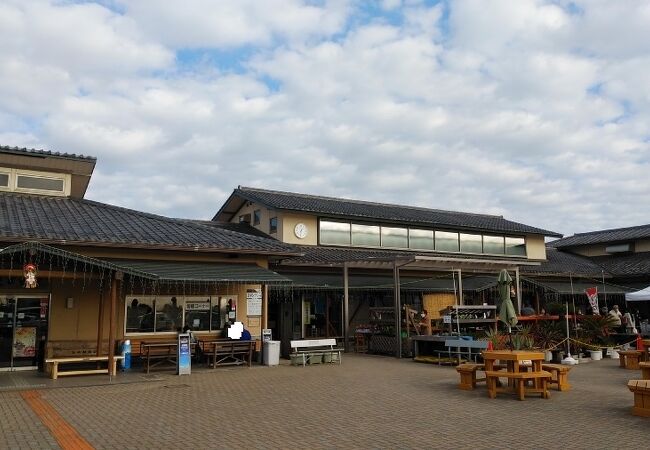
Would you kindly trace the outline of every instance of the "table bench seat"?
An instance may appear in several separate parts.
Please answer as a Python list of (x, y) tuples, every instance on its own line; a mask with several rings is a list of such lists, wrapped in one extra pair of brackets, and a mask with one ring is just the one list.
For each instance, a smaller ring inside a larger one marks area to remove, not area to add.
[(634, 405), (632, 409), (633, 415), (644, 417), (650, 417), (650, 380), (630, 380), (628, 383), (628, 388), (634, 395)]
[(642, 379), (646, 380), (650, 380), (650, 362), (642, 362), (638, 364), (642, 372)]
[(568, 376), (571, 366), (559, 364), (542, 364), (542, 369), (551, 373), (552, 375), (551, 379), (548, 382), (557, 386), (558, 391), (565, 391), (569, 390), (571, 386), (568, 381)]
[[(489, 398), (496, 398), (497, 392), (507, 392), (510, 390), (504, 389), (497, 389), (497, 383), (499, 378), (506, 378), (514, 380), (515, 386), (515, 390), (519, 399), (523, 401), (526, 393), (540, 393), (541, 397), (546, 399), (550, 398), (547, 386), (547, 381), (552, 377), (551, 373), (546, 371), (534, 372), (518, 372), (496, 371), (485, 371)], [(539, 381), (539, 387), (527, 387), (526, 385), (529, 380), (535, 381), (536, 386)]]
[[(51, 358), (45, 359), (45, 362), (49, 367), (50, 378), (55, 380), (60, 376), (90, 375), (91, 374), (109, 374), (109, 356), (83, 356), (81, 357), (73, 357)], [(84, 369), (72, 368), (64, 370), (64, 366), (72, 364), (94, 363), (92, 362), (98, 363), (107, 362), (107, 368)], [(123, 356), (114, 355), (114, 358), (112, 368), (112, 373), (116, 374), (116, 364), (118, 360), (123, 360)]]

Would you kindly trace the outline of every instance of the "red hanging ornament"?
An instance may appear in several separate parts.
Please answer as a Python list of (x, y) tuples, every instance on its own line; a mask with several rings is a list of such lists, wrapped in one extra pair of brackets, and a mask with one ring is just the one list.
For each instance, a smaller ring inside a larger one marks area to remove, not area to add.
[(38, 287), (37, 278), (37, 267), (34, 263), (29, 263), (24, 265), (23, 269), (24, 273), (25, 282), (24, 287), (30, 289)]

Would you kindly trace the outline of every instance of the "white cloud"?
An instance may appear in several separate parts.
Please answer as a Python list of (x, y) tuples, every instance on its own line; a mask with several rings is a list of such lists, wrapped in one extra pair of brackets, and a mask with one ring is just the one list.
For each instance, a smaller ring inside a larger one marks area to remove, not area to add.
[[(289, 0), (213, 2), (113, 2), (100, 4), (10, 0), (0, 6), (0, 143), (97, 155), (98, 166), (89, 190), (89, 198), (174, 216), (210, 218), (233, 187), (239, 184), (455, 210), (502, 214), (511, 219), (565, 233), (650, 222), (650, 215), (639, 206), (650, 193), (647, 177), (650, 161), (650, 59), (648, 55), (648, 9), (644, 2), (545, 2), (534, 0), (455, 1), (431, 7), (418, 1), (380, 3), (391, 19), (353, 16), (361, 4)], [(190, 65), (178, 56), (179, 48), (217, 54)], [(219, 56), (224, 52), (237, 55), (237, 67)]]

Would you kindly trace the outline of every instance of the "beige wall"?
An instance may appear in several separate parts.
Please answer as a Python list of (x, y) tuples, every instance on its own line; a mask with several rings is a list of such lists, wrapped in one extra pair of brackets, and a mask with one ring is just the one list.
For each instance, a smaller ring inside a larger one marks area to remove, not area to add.
[[(284, 213), (282, 216), (282, 238), (283, 242), (301, 245), (318, 245), (318, 220), (316, 216), (310, 215), (301, 215)], [(295, 236), (294, 229), (297, 223), (302, 223), (306, 225), (308, 230), (307, 235), (303, 240)]]
[(635, 242), (634, 247), (635, 252), (646, 252), (650, 251), (650, 239), (646, 239), (642, 240), (639, 240)]
[(526, 247), (527, 259), (546, 260), (546, 250), (544, 238), (543, 236), (535, 235), (527, 235), (525, 241), (526, 239)]
[[(271, 218), (279, 215), (275, 210), (271, 210), (261, 205), (254, 203), (247, 205), (246, 204), (231, 218), (231, 223), (239, 223), (239, 217), (242, 215), (251, 214), (251, 226), (267, 234), (270, 234), (270, 230), (269, 223)], [(260, 225), (253, 225), (253, 214), (255, 210), (260, 210), (261, 214)], [(280, 240), (279, 235), (273, 234), (272, 236)], [(278, 232), (280, 232), (280, 227), (278, 224)]]

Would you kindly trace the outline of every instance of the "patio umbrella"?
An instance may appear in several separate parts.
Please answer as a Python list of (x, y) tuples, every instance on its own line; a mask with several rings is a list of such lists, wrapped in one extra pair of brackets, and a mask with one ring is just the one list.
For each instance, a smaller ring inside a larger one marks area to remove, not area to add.
[(511, 277), (506, 269), (502, 269), (500, 273), (497, 281), (499, 296), (501, 301), (501, 305), (499, 311), (499, 320), (505, 323), (508, 329), (508, 333), (510, 337), (510, 343), (512, 348), (511, 327), (517, 324), (518, 321), (515, 310), (510, 297), (510, 292), (512, 281)]

